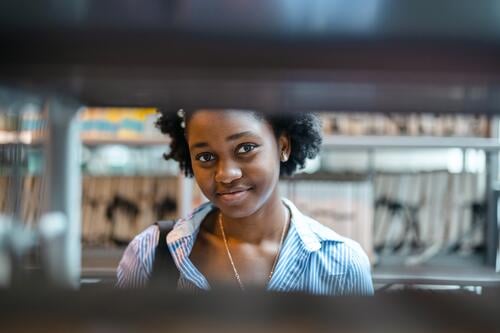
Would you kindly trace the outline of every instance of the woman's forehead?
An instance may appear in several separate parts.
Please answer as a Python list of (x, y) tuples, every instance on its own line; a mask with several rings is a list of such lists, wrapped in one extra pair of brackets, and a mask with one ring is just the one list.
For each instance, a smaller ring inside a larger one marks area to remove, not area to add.
[(255, 112), (240, 110), (200, 110), (193, 113), (190, 118), (188, 123), (189, 127), (206, 128), (211, 128), (215, 127), (221, 130), (228, 128), (240, 127), (241, 128), (248, 128), (248, 129), (261, 127), (264, 122), (263, 119), (258, 118)]
[(204, 137), (211, 138), (215, 136), (226, 136), (244, 132), (251, 132), (258, 135), (263, 133), (261, 132), (272, 130), (270, 126), (265, 120), (258, 118), (254, 112), (237, 110), (199, 110), (192, 114), (188, 122), (187, 131), (189, 137)]
[(208, 118), (233, 119), (240, 119), (238, 118), (245, 119), (251, 117), (255, 120), (260, 120), (255, 111), (248, 110), (230, 109), (201, 109), (193, 111), (191, 115), (191, 119), (195, 117), (200, 118), (205, 118), (210, 117)]

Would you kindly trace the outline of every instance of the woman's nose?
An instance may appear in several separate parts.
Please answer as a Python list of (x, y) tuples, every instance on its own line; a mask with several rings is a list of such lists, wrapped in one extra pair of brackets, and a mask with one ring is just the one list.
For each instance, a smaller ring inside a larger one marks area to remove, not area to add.
[(230, 183), (235, 180), (241, 178), (242, 174), (242, 172), (240, 168), (236, 163), (224, 161), (219, 161), (216, 172), (215, 176), (215, 180), (216, 182), (225, 183)]

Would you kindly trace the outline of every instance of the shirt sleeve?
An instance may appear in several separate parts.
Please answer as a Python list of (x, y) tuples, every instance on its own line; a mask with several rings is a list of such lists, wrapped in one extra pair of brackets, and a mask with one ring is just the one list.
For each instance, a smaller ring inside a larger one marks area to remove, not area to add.
[(371, 267), (368, 258), (360, 246), (359, 245), (352, 249), (351, 261), (347, 271), (344, 290), (344, 295), (351, 295), (370, 296), (374, 294), (373, 285), (371, 275)]
[(157, 228), (149, 228), (134, 238), (127, 247), (117, 268), (117, 281), (115, 286), (121, 288), (131, 288), (144, 287), (149, 279), (150, 271), (152, 267), (152, 261), (154, 258), (154, 252), (158, 239), (158, 235)]

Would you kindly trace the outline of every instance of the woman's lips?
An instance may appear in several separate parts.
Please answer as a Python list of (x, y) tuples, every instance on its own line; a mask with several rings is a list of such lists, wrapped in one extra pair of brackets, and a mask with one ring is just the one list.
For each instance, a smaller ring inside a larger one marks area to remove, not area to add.
[(219, 199), (226, 203), (231, 204), (237, 203), (244, 199), (247, 196), (250, 189), (246, 189), (242, 190), (239, 190), (221, 193), (218, 193), (217, 195)]

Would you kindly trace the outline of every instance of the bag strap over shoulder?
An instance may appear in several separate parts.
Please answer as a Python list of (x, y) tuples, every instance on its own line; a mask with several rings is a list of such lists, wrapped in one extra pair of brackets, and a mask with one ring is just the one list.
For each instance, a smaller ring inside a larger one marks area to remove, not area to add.
[(175, 220), (169, 220), (167, 221), (159, 221), (155, 223), (159, 228), (159, 239), (155, 251), (152, 272), (150, 280), (150, 284), (159, 287), (174, 290), (176, 289), (177, 283), (179, 276), (179, 272), (167, 244), (166, 239), (167, 235), (173, 228), (175, 224)]

